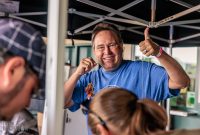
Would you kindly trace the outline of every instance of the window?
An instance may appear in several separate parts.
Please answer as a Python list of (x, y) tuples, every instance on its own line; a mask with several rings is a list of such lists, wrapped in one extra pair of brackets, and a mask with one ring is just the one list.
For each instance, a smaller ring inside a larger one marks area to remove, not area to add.
[(171, 102), (171, 106), (174, 107), (186, 109), (191, 109), (195, 108), (195, 94), (196, 76), (197, 58), (197, 47), (183, 47), (179, 48), (173, 48), (172, 51), (172, 56), (178, 61), (189, 76), (191, 80), (190, 86), (186, 88), (181, 90), (181, 92), (180, 96), (173, 98), (172, 98)]
[(78, 66), (80, 62), (80, 61), (82, 58), (91, 57), (92, 53), (91, 55), (91, 45), (84, 45), (82, 46), (66, 46), (65, 49), (65, 62), (73, 66)]

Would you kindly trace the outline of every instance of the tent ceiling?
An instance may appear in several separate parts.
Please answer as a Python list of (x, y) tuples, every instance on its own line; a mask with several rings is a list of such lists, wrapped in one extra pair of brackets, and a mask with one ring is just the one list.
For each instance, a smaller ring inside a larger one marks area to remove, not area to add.
[[(171, 43), (173, 47), (190, 46), (200, 46), (200, 0), (133, 0), (69, 0), (68, 29), (67, 34), (69, 38), (90, 40), (92, 30), (95, 25), (96, 24), (103, 21), (115, 24), (120, 28), (125, 43), (137, 44), (144, 39), (143, 34), (144, 28), (148, 26), (151, 28), (150, 33), (153, 39), (162, 46), (167, 46)], [(15, 0), (20, 2), (20, 9), (19, 13), (9, 14), (10, 17), (17, 18), (24, 20), (32, 24), (37, 28), (46, 36), (47, 20), (47, 14), (48, 0), (35, 0), (32, 2), (25, 0)]]

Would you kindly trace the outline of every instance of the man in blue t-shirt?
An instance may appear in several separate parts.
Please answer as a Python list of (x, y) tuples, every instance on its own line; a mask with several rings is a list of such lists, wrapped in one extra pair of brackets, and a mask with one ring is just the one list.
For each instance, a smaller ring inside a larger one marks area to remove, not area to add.
[[(65, 84), (65, 91), (66, 105), (70, 110), (75, 111), (79, 108), (81, 103), (82, 103), (87, 99), (88, 93), (86, 92), (86, 88), (88, 84), (92, 84), (94, 95), (103, 88), (108, 87), (119, 87), (127, 89), (133, 92), (140, 98), (148, 98), (152, 99), (156, 101), (160, 101), (166, 99), (179, 93), (179, 89), (185, 87), (189, 84), (190, 80), (186, 73), (178, 63), (170, 56), (162, 50), (162, 48), (155, 43), (150, 39), (149, 33), (149, 29), (147, 27), (144, 32), (144, 36), (145, 40), (139, 43), (140, 50), (144, 55), (148, 56), (152, 55), (156, 57), (160, 62), (163, 67), (156, 65), (152, 63), (141, 61), (137, 61), (123, 60), (122, 56), (123, 52), (123, 42), (119, 31), (114, 25), (103, 23), (99, 23), (94, 29), (92, 35), (92, 42), (93, 52), (96, 58), (96, 62), (91, 58), (86, 58), (82, 59), (79, 65), (76, 70)], [(102, 67), (100, 69), (91, 71), (97, 64), (98, 62)]]
[[(72, 111), (76, 111), (84, 101), (88, 98), (90, 98), (97, 93), (103, 88), (108, 87), (120, 87), (128, 90), (136, 94), (140, 98), (148, 98), (152, 99), (156, 101), (160, 101), (176, 95), (179, 93), (179, 89), (188, 86), (190, 79), (180, 65), (159, 46), (150, 39), (148, 27), (144, 30), (144, 41), (140, 42), (139, 46), (142, 53), (147, 56), (151, 55), (156, 57), (159, 61), (163, 67), (150, 63), (141, 61), (137, 61), (123, 60), (123, 42), (119, 31), (114, 25), (103, 23), (99, 23), (94, 29), (92, 35), (92, 44), (93, 52), (96, 58), (96, 62), (91, 58), (85, 58), (81, 60), (79, 65), (76, 70), (65, 84), (65, 92), (66, 106)], [(97, 64), (101, 64), (101, 69), (91, 71)], [(90, 87), (87, 87), (89, 83)]]

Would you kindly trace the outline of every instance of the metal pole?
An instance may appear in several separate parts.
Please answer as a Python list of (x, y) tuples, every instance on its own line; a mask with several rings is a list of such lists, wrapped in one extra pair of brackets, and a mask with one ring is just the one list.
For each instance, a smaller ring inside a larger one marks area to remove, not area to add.
[(151, 22), (155, 22), (156, 14), (156, 0), (152, 0), (151, 3)]
[(45, 125), (46, 123), (46, 135), (62, 135), (63, 133), (63, 128), (64, 108), (63, 110), (64, 104), (64, 96), (63, 98), (64, 92), (63, 88), (64, 82), (64, 78), (63, 74), (64, 70), (64, 43), (66, 28), (66, 16), (68, 0), (49, 0), (48, 3), (48, 32), (47, 53), (47, 65), (46, 86), (46, 90), (47, 96), (46, 94), (47, 99), (46, 114), (47, 115)]
[(137, 45), (133, 44), (131, 46), (131, 60), (134, 60), (132, 61), (136, 60), (136, 46)]
[[(169, 45), (169, 47), (170, 51), (169, 49), (169, 55), (172, 56), (172, 51), (173, 39), (174, 29), (173, 25), (170, 25), (169, 36), (169, 41), (170, 39)], [(171, 109), (170, 104), (170, 99), (167, 99), (166, 104), (166, 110), (168, 118), (170, 119), (170, 110)], [(166, 130), (170, 130), (170, 124), (171, 126), (170, 121), (171, 120), (169, 120), (168, 124), (166, 128)]]
[(200, 101), (200, 47), (197, 47), (197, 62), (196, 73), (196, 77), (195, 75), (196, 81), (195, 90), (197, 102), (196, 101), (196, 105), (199, 109), (200, 107), (199, 105)]

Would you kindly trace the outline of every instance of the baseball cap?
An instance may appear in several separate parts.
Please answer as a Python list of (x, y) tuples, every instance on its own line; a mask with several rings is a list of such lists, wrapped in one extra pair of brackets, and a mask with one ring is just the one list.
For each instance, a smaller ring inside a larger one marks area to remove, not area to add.
[(0, 47), (4, 54), (5, 53), (9, 53), (16, 56), (20, 56), (24, 58), (27, 62), (28, 64), (34, 71), (37, 75), (39, 79), (39, 87), (38, 94), (40, 96), (34, 97), (37, 98), (44, 99), (45, 97), (45, 78), (46, 58), (46, 46), (39, 31), (35, 30), (32, 26), (24, 22), (20, 21), (16, 19), (8, 18), (0, 18)]

